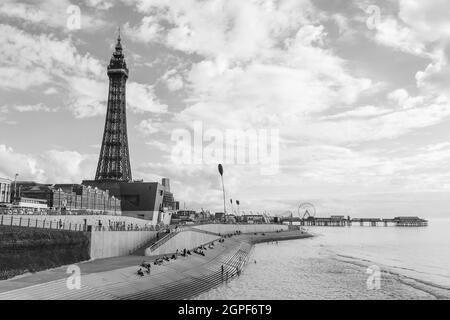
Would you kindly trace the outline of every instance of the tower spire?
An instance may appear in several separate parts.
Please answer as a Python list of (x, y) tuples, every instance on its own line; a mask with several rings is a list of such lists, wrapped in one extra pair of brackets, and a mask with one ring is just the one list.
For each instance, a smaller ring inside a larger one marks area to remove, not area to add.
[(118, 35), (117, 42), (115, 48), (115, 55), (121, 55), (122, 53), (121, 36), (120, 29), (120, 25), (118, 28)]

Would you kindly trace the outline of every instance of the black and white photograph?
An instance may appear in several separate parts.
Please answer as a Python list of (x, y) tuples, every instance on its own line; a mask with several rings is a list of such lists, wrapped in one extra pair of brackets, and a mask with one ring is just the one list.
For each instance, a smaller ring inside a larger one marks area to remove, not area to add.
[(347, 300), (450, 300), (450, 1), (441, 0), (1, 0), (0, 5), (0, 300), (143, 300), (151, 308), (153, 300), (176, 302), (165, 306), (167, 314), (194, 319), (261, 316), (269, 319), (277, 309), (276, 301)]

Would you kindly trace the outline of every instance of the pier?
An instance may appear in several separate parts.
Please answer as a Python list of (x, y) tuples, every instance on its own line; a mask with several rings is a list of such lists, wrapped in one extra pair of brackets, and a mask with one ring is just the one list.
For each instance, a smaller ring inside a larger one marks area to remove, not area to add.
[(424, 219), (417, 217), (406, 217), (384, 218), (354, 218), (342, 216), (318, 217), (313, 217), (309, 217), (300, 219), (289, 219), (290, 222), (296, 222), (302, 226), (317, 226), (342, 227), (356, 225), (373, 227), (382, 226), (386, 227), (390, 226), (403, 227), (423, 227), (428, 226), (428, 221)]

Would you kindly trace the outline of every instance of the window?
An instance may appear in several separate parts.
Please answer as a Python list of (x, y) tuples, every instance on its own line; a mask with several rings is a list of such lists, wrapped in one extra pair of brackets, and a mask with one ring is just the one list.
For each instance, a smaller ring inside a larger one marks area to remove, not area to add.
[(138, 195), (124, 195), (121, 197), (123, 202), (124, 201), (125, 201), (134, 206), (139, 207), (140, 203), (140, 196)]

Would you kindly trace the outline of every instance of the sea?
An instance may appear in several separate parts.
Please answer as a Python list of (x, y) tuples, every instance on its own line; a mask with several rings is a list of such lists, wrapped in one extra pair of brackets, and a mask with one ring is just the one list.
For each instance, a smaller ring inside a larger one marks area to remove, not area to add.
[(338, 227), (309, 227), (308, 232), (315, 234), (313, 238), (259, 244), (254, 246), (245, 269), (238, 278), (200, 295), (196, 299), (250, 300), (271, 299), (305, 300), (314, 299), (369, 299), (373, 300), (424, 299), (450, 299), (450, 220), (430, 220), (428, 227), (370, 227), (366, 226)]

